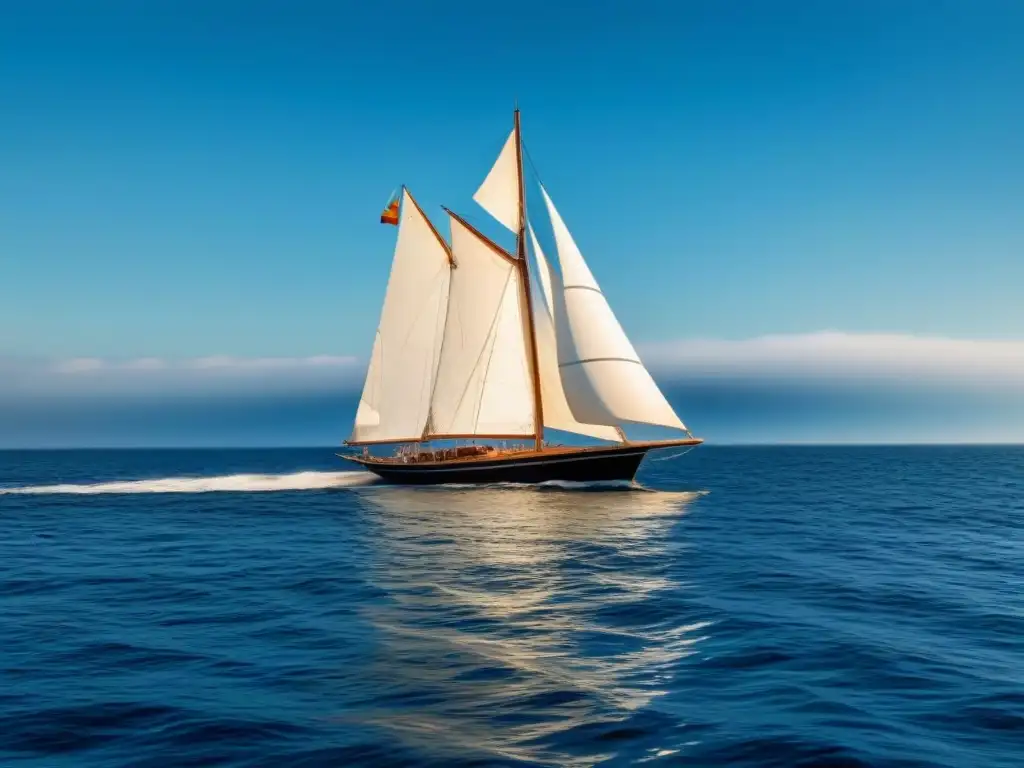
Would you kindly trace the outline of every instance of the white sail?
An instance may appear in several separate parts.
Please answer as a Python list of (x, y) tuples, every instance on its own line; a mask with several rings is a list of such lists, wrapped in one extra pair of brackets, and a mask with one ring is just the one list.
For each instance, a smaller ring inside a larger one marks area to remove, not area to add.
[(529, 229), (542, 294), (539, 301), (534, 301), (534, 323), (545, 427), (571, 432), (609, 441), (620, 441), (618, 429), (612, 426), (580, 423), (573, 415), (566, 398), (559, 371), (555, 330), (552, 312), (553, 301), (552, 286), (557, 280), (546, 259), (531, 225)]
[(472, 198), (493, 217), (511, 231), (518, 232), (520, 224), (519, 196), (519, 175), (515, 131), (513, 129), (490, 172)]
[(567, 401), (575, 418), (584, 423), (611, 425), (634, 422), (686, 429), (646, 369), (616, 318), (546, 190), (541, 186), (554, 232), (561, 272), (561, 290), (553, 290), (559, 368)]
[(381, 316), (350, 442), (411, 441), (420, 439), (428, 419), (431, 395), (439, 357), (449, 290), (449, 254), (440, 238), (407, 192), (403, 189), (398, 235)]
[(451, 216), (452, 250), (457, 267), (452, 273), (444, 337), (431, 406), (429, 437), (468, 436), (515, 436), (530, 437), (534, 436), (533, 389), (525, 339), (518, 266), (457, 219)]
[(552, 280), (552, 272), (534, 231), (532, 224), (527, 223), (530, 238), (538, 268), (538, 275), (540, 282), (544, 300), (549, 313), (553, 313)]
[(376, 407), (383, 398), (382, 394), (381, 335), (379, 328), (375, 336), (369, 366), (357, 410), (353, 432), (350, 441), (358, 441), (360, 435), (370, 435), (374, 427), (380, 427), (380, 414)]

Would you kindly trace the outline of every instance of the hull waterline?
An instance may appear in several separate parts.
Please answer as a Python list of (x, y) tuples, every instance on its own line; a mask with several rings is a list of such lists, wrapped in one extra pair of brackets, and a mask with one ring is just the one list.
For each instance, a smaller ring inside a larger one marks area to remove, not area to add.
[[(516, 483), (533, 484), (552, 481), (587, 482), (632, 481), (640, 465), (649, 451), (655, 448), (672, 446), (644, 444), (640, 445), (617, 446), (613, 448), (513, 453), (491, 458), (414, 463), (341, 455), (345, 459), (359, 464), (389, 483), (423, 485)], [(677, 445), (692, 445), (697, 443), (688, 441)]]

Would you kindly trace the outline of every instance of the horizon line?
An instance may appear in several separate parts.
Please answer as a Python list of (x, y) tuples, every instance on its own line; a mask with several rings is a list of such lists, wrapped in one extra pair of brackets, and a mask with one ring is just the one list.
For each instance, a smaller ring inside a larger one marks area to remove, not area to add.
[[(1024, 440), (989, 440), (983, 441), (941, 442), (933, 441), (891, 441), (887, 442), (857, 441), (813, 441), (745, 442), (704, 442), (699, 448), (757, 448), (790, 447), (813, 448), (868, 447), (1024, 447)], [(257, 451), (284, 450), (320, 450), (336, 452), (345, 446), (295, 445), (218, 446), (200, 445), (162, 445), (112, 446), (96, 446), (0, 447), (0, 453), (23, 452), (120, 451)]]

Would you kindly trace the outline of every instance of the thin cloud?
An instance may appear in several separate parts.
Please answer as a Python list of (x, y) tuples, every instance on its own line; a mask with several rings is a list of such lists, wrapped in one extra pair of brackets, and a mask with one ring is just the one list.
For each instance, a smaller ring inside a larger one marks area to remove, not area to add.
[(152, 357), (147, 357), (126, 361), (121, 367), (127, 370), (138, 370), (142, 371), (161, 370), (167, 369), (168, 365), (166, 361), (160, 358)]
[(105, 365), (104, 361), (98, 358), (74, 358), (69, 360), (57, 361), (53, 366), (53, 370), (57, 373), (80, 373), (94, 371), (102, 369)]
[(226, 356), (215, 356), (198, 358), (185, 362), (185, 367), (206, 370), (261, 371), (273, 369), (281, 370), (319, 366), (333, 367), (350, 366), (357, 362), (357, 358), (349, 357), (322, 355), (307, 357), (276, 357), (242, 358)]
[(124, 360), (105, 360), (100, 358), (84, 357), (53, 361), (49, 367), (54, 373), (72, 374), (119, 370), (128, 371), (181, 370), (208, 370), (253, 371), (272, 369), (290, 369), (317, 366), (335, 367), (340, 366), (349, 366), (357, 362), (357, 358), (349, 356), (318, 355), (307, 357), (277, 357), (243, 358), (227, 356), (210, 356), (178, 360), (171, 360), (155, 357), (147, 357)]
[[(765, 336), (742, 340), (694, 339), (640, 345), (641, 356), (662, 384), (712, 378), (727, 378), (755, 383), (759, 381), (808, 381), (834, 386), (871, 382), (909, 386), (1024, 390), (1024, 340), (969, 340), (894, 334), (856, 334), (827, 331), (819, 333)], [(135, 395), (189, 395), (273, 392), (353, 392), (361, 386), (366, 362), (353, 356), (319, 355), (300, 357), (242, 357), (217, 355), (183, 359), (144, 357), (118, 360), (89, 357), (49, 360), (0, 357), (0, 395), (7, 399), (23, 397), (124, 394)]]
[(325, 392), (340, 388), (351, 390), (364, 372), (357, 358), (349, 356), (317, 355), (306, 357), (266, 357), (252, 358), (217, 356), (181, 359), (146, 357), (127, 359), (109, 359), (83, 357), (55, 360), (0, 358), (0, 397), (7, 399), (27, 398), (120, 395), (145, 396), (193, 396), (209, 394), (276, 392)]
[(894, 334), (857, 334), (826, 331), (821, 333), (766, 336), (743, 340), (687, 340), (649, 344), (641, 348), (643, 359), (651, 368), (676, 377), (730, 376), (744, 378), (822, 379), (895, 381), (924, 384), (1024, 386), (1024, 340), (974, 340)]
[[(961, 340), (900, 335), (826, 332), (739, 340), (686, 340), (641, 346), (641, 354), (691, 429), (713, 442), (907, 442), (1021, 441), (1024, 437), (1024, 341)], [(0, 357), (0, 448), (25, 446), (327, 444), (346, 436), (366, 369), (366, 360), (343, 356), (323, 355), (303, 357), (252, 357), (212, 356), (184, 359), (149, 357), (115, 360), (87, 357), (52, 360)]]

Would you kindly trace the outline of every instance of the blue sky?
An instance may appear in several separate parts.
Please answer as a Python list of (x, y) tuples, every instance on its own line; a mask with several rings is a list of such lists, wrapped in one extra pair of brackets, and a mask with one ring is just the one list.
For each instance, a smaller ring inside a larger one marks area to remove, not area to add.
[[(781, 334), (799, 339), (829, 329), (871, 340), (887, 333), (922, 340), (1006, 341), (1012, 359), (1024, 337), (1024, 5), (1014, 0), (946, 3), (914, 1), (594, 3), (520, 3), (515, 18), (503, 7), (477, 3), (171, 2), (37, 0), (5, 4), (0, 43), (0, 354), (10, 381), (44, 369), (73, 394), (87, 369), (140, 360), (194, 369), (196, 359), (331, 358), (334, 366), (357, 366), (370, 350), (395, 232), (376, 223), (380, 208), (395, 185), (406, 182), (431, 213), (445, 203), (486, 227), (487, 217), (469, 199), (507, 134), (514, 99), (522, 105), (526, 146), (631, 338), (658, 353), (697, 339), (721, 345), (754, 380), (761, 374), (731, 342)], [(939, 358), (973, 364), (975, 351), (937, 351)]]

